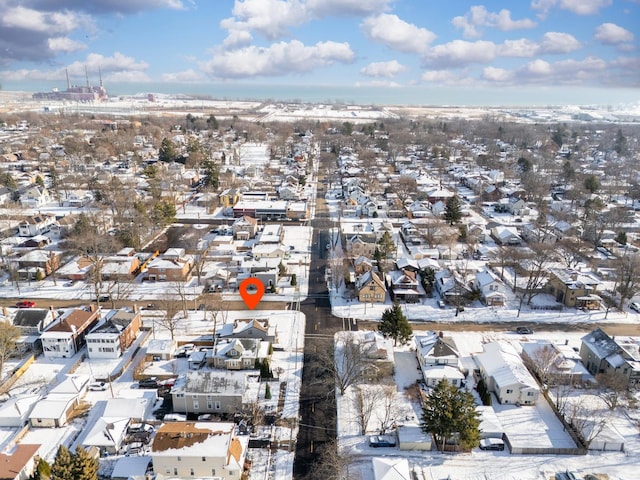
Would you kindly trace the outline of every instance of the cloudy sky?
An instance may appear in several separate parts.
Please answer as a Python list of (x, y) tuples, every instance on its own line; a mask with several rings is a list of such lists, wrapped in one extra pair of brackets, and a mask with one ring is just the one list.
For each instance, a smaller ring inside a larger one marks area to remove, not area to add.
[(0, 0), (0, 83), (11, 85), (25, 81), (65, 82), (65, 67), (79, 84), (84, 78), (84, 68), (96, 76), (100, 67), (105, 82), (237, 83), (266, 85), (409, 86), (430, 86), (494, 88), (516, 87), (593, 88), (615, 90), (640, 88), (640, 0), (529, 0), (470, 2), (457, 0), (15, 0)]

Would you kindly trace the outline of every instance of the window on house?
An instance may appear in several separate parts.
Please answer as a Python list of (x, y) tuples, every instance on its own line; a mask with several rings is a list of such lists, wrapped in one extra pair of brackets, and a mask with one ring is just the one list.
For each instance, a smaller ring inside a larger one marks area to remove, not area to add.
[(206, 461), (206, 457), (203, 456), (202, 459), (203, 463), (204, 462)]
[(220, 408), (221, 410), (221, 406), (220, 401), (216, 401), (215, 404), (215, 409), (219, 410)]
[(190, 468), (190, 475), (193, 476), (194, 476), (194, 472), (195, 473), (193, 468)]
[(173, 473), (174, 475), (178, 475), (178, 471), (177, 467), (174, 467)]
[(193, 401), (193, 409), (195, 410), (199, 410), (199, 402), (197, 401)]
[(507, 389), (506, 392), (506, 394), (510, 394), (514, 392), (513, 391), (512, 389)]
[(177, 459), (177, 461), (181, 461), (181, 456), (178, 456)]

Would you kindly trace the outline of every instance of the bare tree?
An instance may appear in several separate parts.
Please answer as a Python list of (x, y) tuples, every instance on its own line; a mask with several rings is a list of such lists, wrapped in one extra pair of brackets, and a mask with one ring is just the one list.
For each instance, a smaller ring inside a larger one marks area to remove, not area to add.
[(370, 420), (377, 406), (379, 397), (379, 391), (376, 386), (366, 385), (357, 385), (356, 390), (355, 400), (357, 411), (357, 418), (361, 433), (363, 435), (367, 433)]
[(360, 382), (367, 368), (371, 362), (368, 355), (371, 349), (370, 345), (364, 344), (356, 340), (352, 332), (340, 332), (336, 335), (335, 350), (328, 349), (321, 353), (321, 360), (325, 367), (332, 375), (336, 385), (340, 391), (340, 395), (343, 395), (349, 387)]
[(396, 384), (380, 386), (381, 397), (380, 401), (382, 408), (377, 411), (377, 416), (380, 423), (380, 432), (383, 434), (395, 426), (401, 414), (399, 406)]
[(597, 411), (592, 407), (586, 404), (583, 397), (579, 399), (574, 399), (569, 408), (566, 420), (580, 436), (587, 449), (593, 441), (604, 429), (610, 420), (610, 414), (604, 414), (599, 410)]
[(108, 294), (110, 303), (111, 303), (111, 308), (115, 309), (122, 302), (127, 300), (130, 296), (133, 291), (133, 286), (131, 282), (124, 282), (117, 279), (111, 281), (105, 282), (106, 286), (106, 293)]
[(556, 376), (553, 382), (552, 381), (553, 386), (552, 390), (554, 401), (556, 408), (562, 417), (565, 418), (568, 412), (571, 394), (576, 390), (570, 379), (563, 376)]
[(17, 341), (20, 335), (20, 329), (7, 321), (0, 321), (0, 376), (1, 374), (6, 360), (15, 349)]
[(610, 410), (614, 410), (619, 404), (622, 396), (628, 392), (628, 379), (619, 373), (611, 372), (601, 373), (596, 375), (596, 379), (599, 385), (598, 395), (605, 403)]
[(396, 183), (392, 185), (393, 190), (396, 194), (403, 208), (405, 207), (405, 202), (412, 196), (416, 194), (417, 188), (417, 183), (414, 177), (408, 176), (401, 176)]
[(640, 257), (637, 253), (630, 255), (626, 255), (616, 260), (616, 275), (617, 291), (620, 295), (620, 301), (618, 306), (619, 310), (623, 311), (623, 306), (624, 300), (632, 298), (636, 293), (640, 284)]
[(588, 248), (582, 240), (572, 237), (566, 237), (556, 242), (556, 250), (561, 260), (562, 260), (568, 269), (576, 268), (583, 260)]
[(162, 316), (156, 319), (155, 322), (156, 323), (168, 331), (172, 340), (175, 338), (175, 333), (179, 325), (184, 319), (184, 317), (180, 315), (181, 307), (181, 301), (173, 299), (164, 299), (159, 302), (158, 306), (163, 312)]
[(559, 355), (555, 348), (550, 343), (536, 349), (527, 359), (527, 366), (536, 373), (541, 382), (548, 385), (554, 378), (553, 374), (555, 371), (555, 364), (558, 359)]
[(540, 243), (530, 244), (531, 252), (527, 261), (528, 272), (527, 283), (524, 291), (520, 299), (517, 316), (519, 317), (523, 303), (530, 304), (533, 297), (540, 293), (540, 288), (546, 283), (546, 273), (550, 265), (555, 259), (555, 248), (551, 245)]
[(338, 440), (333, 440), (324, 444), (320, 448), (315, 462), (310, 472), (304, 480), (361, 480), (361, 476), (357, 475), (357, 470), (350, 472), (349, 465), (353, 460), (350, 455), (339, 452)]

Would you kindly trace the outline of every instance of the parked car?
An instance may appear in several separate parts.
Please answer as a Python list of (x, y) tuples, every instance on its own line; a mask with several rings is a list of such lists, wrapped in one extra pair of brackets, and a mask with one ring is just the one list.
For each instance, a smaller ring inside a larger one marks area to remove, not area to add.
[(34, 308), (36, 305), (36, 303), (32, 301), (24, 300), (22, 301), (20, 301), (15, 304), (16, 308)]
[(516, 331), (518, 334), (532, 334), (533, 332), (534, 331), (527, 327), (518, 327), (517, 326)]
[(438, 307), (443, 309), (446, 308), (446, 302), (445, 304), (444, 300), (438, 300), (437, 305), (438, 303)]
[(140, 388), (147, 389), (151, 389), (158, 388), (158, 382), (156, 377), (152, 377), (150, 378), (144, 379), (139, 381), (138, 383), (138, 387)]
[(383, 447), (395, 447), (396, 443), (395, 439), (391, 436), (387, 435), (375, 435), (369, 437), (369, 446), (376, 448)]
[(505, 446), (503, 440), (495, 438), (486, 438), (480, 440), (480, 446), (479, 444), (480, 449), (484, 450), (488, 450), (503, 451)]
[(632, 302), (629, 304), (629, 308), (637, 312), (640, 312), (640, 303), (636, 302)]
[(102, 391), (107, 390), (108, 386), (106, 382), (94, 382), (89, 384), (88, 389), (92, 391)]

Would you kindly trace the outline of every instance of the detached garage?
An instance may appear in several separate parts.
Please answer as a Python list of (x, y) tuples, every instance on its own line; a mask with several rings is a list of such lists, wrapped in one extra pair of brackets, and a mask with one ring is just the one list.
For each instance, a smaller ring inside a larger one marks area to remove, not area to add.
[[(607, 451), (624, 451), (624, 439), (614, 428), (609, 425), (605, 425), (601, 432), (598, 433), (589, 445), (588, 450)], [(594, 428), (594, 424), (589, 423), (583, 430), (584, 438), (589, 438), (592, 434), (591, 429)]]
[(421, 451), (430, 451), (432, 448), (432, 438), (430, 433), (424, 433), (419, 426), (403, 426), (398, 428), (397, 434), (398, 436), (398, 441), (400, 450)]

